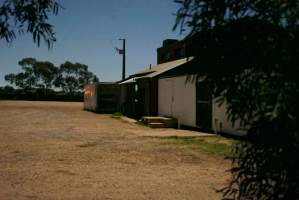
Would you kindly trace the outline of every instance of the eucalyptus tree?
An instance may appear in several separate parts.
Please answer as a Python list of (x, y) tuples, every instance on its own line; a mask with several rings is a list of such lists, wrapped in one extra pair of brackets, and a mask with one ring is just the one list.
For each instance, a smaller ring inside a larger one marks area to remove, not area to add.
[(70, 93), (83, 91), (83, 88), (85, 84), (91, 83), (98, 82), (98, 78), (92, 72), (88, 71), (88, 66), (80, 63), (74, 63), (67, 61), (66, 62), (61, 65), (60, 64), (59, 72), (60, 76), (58, 78), (56, 82), (56, 85), (61, 87), (66, 92)]
[(19, 64), (22, 68), (23, 72), (16, 74), (10, 73), (12, 74), (5, 75), (5, 80), (12, 84), (13, 84), (18, 87), (26, 90), (34, 88), (36, 85), (37, 81), (32, 67), (33, 65), (36, 61), (34, 58), (25, 58), (20, 61), (19, 60)]
[(40, 41), (42, 38), (50, 48), (56, 40), (55, 35), (54, 27), (48, 22), (50, 14), (57, 15), (58, 11), (63, 7), (55, 0), (2, 0), (0, 3), (0, 39), (4, 39), (9, 43), (16, 39), (17, 35), (27, 33), (32, 34), (33, 40), (39, 47)]
[(23, 72), (16, 74), (9, 74), (5, 76), (5, 80), (23, 89), (29, 89), (38, 88), (43, 89), (45, 93), (49, 89), (53, 88), (54, 86), (54, 82), (58, 76), (58, 68), (54, 66), (55, 65), (47, 61), (37, 61), (36, 59), (32, 58), (25, 58), (18, 62), (19, 64), (22, 68)]
[(35, 76), (37, 82), (37, 86), (40, 88), (44, 88), (46, 92), (49, 89), (53, 88), (55, 80), (59, 76), (58, 72), (58, 68), (54, 66), (54, 64), (50, 62), (46, 61), (37, 61), (33, 66), (33, 72)]

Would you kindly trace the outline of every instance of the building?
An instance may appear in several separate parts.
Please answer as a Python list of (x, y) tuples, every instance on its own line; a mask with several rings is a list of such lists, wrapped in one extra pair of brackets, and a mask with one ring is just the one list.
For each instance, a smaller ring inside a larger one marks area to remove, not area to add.
[[(139, 118), (143, 116), (158, 116), (158, 81), (160, 76), (164, 73), (170, 71), (175, 68), (179, 66), (185, 65), (191, 58), (184, 58), (181, 59), (151, 66), (145, 69), (130, 76), (129, 78), (119, 84), (127, 86), (127, 91), (132, 91), (127, 93), (125, 102), (129, 102), (133, 102), (131, 97), (133, 96), (135, 97), (134, 104), (129, 106), (131, 109), (133, 106), (136, 113), (136, 118)], [(125, 109), (124, 111), (125, 115), (129, 110)], [(134, 90), (129, 88), (135, 88), (135, 92)], [(126, 106), (129, 103), (125, 103)]]
[(191, 40), (186, 40), (180, 41), (168, 39), (164, 41), (162, 47), (157, 49), (157, 65), (149, 67), (131, 76), (121, 84), (134, 86), (135, 90), (135, 101), (134, 105), (137, 118), (144, 116), (159, 116), (176, 118), (181, 126), (195, 127), (206, 131), (223, 132), (240, 135), (244, 134), (244, 131), (240, 130), (237, 122), (235, 128), (232, 123), (227, 120), (226, 109), (226, 105), (219, 106), (215, 99), (213, 98), (210, 90), (203, 77), (198, 76), (201, 67), (196, 65), (192, 57), (185, 57), (191, 54), (193, 49)]
[(99, 82), (101, 83), (86, 84), (84, 88), (84, 109), (87, 110), (102, 113), (113, 113), (119, 110), (121, 99), (121, 88), (119, 84), (114, 82)]
[(180, 126), (184, 126), (195, 127), (205, 131), (224, 132), (232, 134), (243, 135), (244, 131), (240, 130), (237, 122), (235, 128), (232, 123), (227, 120), (226, 109), (226, 104), (220, 106), (213, 97), (204, 77), (198, 75), (201, 67), (197, 65), (193, 57), (186, 57), (192, 50), (192, 46), (190, 40), (179, 41), (175, 40), (165, 40), (160, 48), (157, 49), (157, 65), (150, 66), (141, 71), (137, 72), (121, 82), (107, 83), (102, 83), (86, 85), (84, 91), (84, 109), (104, 113), (112, 113), (118, 111), (123, 112), (125, 115), (139, 119), (144, 116), (156, 116), (176, 118)]
[[(186, 73), (182, 73), (183, 70), (180, 70), (181, 73), (164, 73), (158, 80), (158, 116), (169, 116), (178, 119), (178, 123), (182, 126), (195, 127), (205, 131), (212, 131), (216, 133), (221, 132), (239, 135), (243, 135), (244, 131), (240, 130), (237, 122), (235, 127), (227, 118), (226, 111), (226, 105), (224, 104), (220, 106), (212, 96), (211, 92), (204, 78), (202, 78), (196, 74), (189, 74), (187, 69)], [(179, 67), (185, 68), (185, 66), (181, 66)]]

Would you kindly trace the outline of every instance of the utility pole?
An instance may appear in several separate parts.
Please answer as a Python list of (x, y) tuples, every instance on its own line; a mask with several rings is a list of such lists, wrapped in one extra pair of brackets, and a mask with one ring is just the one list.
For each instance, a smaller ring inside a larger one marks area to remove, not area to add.
[(121, 49), (119, 50), (119, 54), (122, 54), (123, 55), (122, 68), (122, 80), (126, 79), (125, 78), (126, 64), (126, 39), (118, 39), (123, 41), (123, 49)]

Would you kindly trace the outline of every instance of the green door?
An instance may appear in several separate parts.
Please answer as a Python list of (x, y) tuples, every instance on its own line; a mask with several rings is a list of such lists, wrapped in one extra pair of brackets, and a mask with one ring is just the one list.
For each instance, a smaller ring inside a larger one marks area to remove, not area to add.
[(197, 82), (196, 87), (196, 124), (198, 128), (205, 130), (211, 130), (212, 128), (212, 101), (210, 88), (209, 88), (207, 83), (204, 81), (200, 81), (202, 82)]

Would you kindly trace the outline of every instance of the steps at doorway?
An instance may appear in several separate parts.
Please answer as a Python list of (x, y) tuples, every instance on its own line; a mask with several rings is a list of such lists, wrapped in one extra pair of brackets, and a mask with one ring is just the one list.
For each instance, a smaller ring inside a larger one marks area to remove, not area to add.
[(142, 116), (141, 122), (148, 126), (152, 128), (177, 128), (177, 119), (168, 117), (152, 116), (144, 116), (143, 118)]
[(152, 123), (148, 123), (147, 125), (152, 128), (166, 128), (164, 123), (156, 122), (150, 122)]

